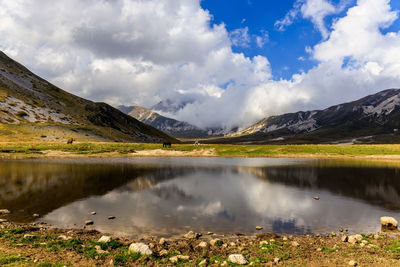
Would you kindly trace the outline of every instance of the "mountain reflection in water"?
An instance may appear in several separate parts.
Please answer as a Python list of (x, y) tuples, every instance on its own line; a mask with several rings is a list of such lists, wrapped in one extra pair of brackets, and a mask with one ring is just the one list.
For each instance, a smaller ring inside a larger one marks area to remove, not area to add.
[[(124, 235), (134, 235), (147, 234), (169, 236), (192, 230), (225, 233), (254, 233), (255, 225), (262, 225), (267, 232), (300, 234), (334, 231), (343, 226), (355, 232), (373, 232), (379, 230), (379, 217), (384, 215), (398, 216), (400, 209), (400, 173), (398, 168), (353, 166), (349, 164), (332, 166), (324, 161), (257, 159), (212, 159), (212, 165), (209, 159), (163, 159), (154, 158), (143, 160), (136, 159), (122, 160), (62, 160), (0, 161), (0, 208), (7, 208), (13, 212), (7, 218), (17, 222), (29, 222), (34, 220), (32, 213), (40, 213), (43, 217), (38, 219), (59, 227), (82, 227), (85, 219), (95, 220), (94, 228), (106, 232)], [(107, 220), (108, 215), (116, 216), (116, 220)], [(319, 201), (312, 200), (315, 195), (321, 196)], [(88, 215), (92, 210), (97, 212), (96, 216)]]

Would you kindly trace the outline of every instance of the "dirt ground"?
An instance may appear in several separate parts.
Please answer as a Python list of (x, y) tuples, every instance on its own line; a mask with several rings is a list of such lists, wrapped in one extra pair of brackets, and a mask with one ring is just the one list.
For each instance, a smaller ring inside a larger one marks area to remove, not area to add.
[[(0, 266), (152, 266), (218, 266), (238, 266), (229, 260), (229, 254), (242, 254), (250, 266), (350, 266), (349, 263), (354, 263), (358, 266), (400, 266), (400, 236), (397, 232), (393, 233), (381, 233), (373, 235), (362, 235), (354, 244), (342, 241), (342, 237), (347, 232), (340, 232), (323, 236), (279, 236), (275, 234), (261, 233), (255, 236), (244, 236), (237, 234), (226, 236), (209, 233), (194, 234), (173, 239), (162, 240), (154, 237), (146, 237), (139, 240), (117, 237), (113, 237), (111, 242), (98, 242), (99, 238), (106, 234), (91, 230), (68, 230), (56, 229), (44, 224), (16, 224), (4, 222), (0, 225)], [(129, 245), (134, 242), (148, 245), (153, 254), (148, 256), (128, 251)]]

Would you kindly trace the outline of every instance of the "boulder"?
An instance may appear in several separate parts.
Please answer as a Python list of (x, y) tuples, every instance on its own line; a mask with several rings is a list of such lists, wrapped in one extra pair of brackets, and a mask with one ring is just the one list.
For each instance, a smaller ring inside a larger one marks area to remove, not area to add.
[(143, 243), (131, 243), (129, 247), (129, 252), (134, 253), (139, 253), (143, 255), (151, 255), (154, 253), (150, 250), (149, 246)]
[(398, 225), (398, 221), (392, 217), (385, 216), (380, 218), (381, 224), (383, 228), (392, 229), (397, 229)]
[(256, 228), (255, 226), (256, 230), (262, 230), (264, 228), (260, 226), (256, 226)]
[(231, 254), (230, 256), (229, 254), (228, 260), (233, 263), (235, 264), (246, 265), (248, 262), (242, 254)]

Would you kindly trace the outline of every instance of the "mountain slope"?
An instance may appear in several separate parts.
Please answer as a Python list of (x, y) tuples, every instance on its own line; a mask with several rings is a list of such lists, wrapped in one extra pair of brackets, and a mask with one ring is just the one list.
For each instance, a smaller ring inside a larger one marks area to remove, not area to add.
[(207, 138), (208, 136), (207, 131), (199, 128), (195, 126), (188, 123), (165, 117), (157, 113), (143, 107), (137, 106), (126, 107), (124, 106), (117, 107), (122, 111), (142, 122), (151, 126), (172, 136), (178, 138)]
[(75, 137), (81, 140), (102, 140), (152, 142), (160, 142), (164, 140), (176, 141), (176, 140), (150, 126), (146, 125), (110, 106), (104, 103), (97, 103), (83, 99), (67, 92), (55, 86), (34, 74), (26, 68), (13, 60), (0, 51), (0, 136), (2, 141), (14, 138), (19, 139), (45, 138), (62, 139), (70, 137)]
[(396, 142), (400, 141), (397, 131), (400, 127), (400, 89), (388, 89), (352, 102), (336, 105), (323, 110), (303, 111), (268, 117), (248, 128), (244, 130), (231, 135), (228, 139), (218, 141), (229, 142), (248, 142), (267, 143), (271, 142), (290, 143), (310, 143), (350, 141), (373, 142), (380, 142), (373, 137), (385, 135), (392, 141)]

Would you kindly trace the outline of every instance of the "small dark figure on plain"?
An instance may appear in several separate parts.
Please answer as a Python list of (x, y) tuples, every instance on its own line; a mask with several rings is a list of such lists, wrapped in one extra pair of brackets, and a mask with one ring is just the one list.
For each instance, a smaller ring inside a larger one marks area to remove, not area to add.
[(74, 140), (73, 138), (69, 138), (67, 141), (67, 144), (72, 144)]
[(163, 142), (163, 148), (169, 148), (167, 147), (171, 148), (172, 145), (171, 142)]

